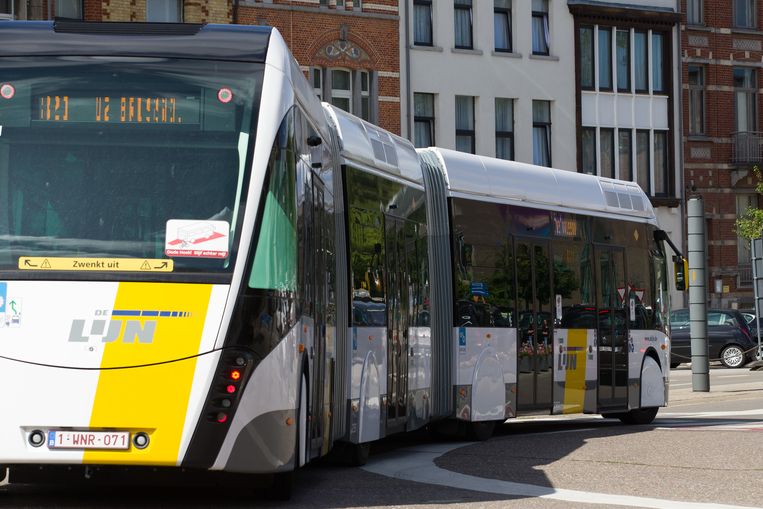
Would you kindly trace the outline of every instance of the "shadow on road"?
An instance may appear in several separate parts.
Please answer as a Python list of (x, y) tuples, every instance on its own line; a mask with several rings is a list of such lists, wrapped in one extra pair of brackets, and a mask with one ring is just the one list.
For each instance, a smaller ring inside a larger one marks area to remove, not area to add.
[[(326, 461), (320, 461), (296, 473), (293, 499), (288, 502), (278, 503), (267, 500), (265, 492), (244, 480), (234, 484), (213, 481), (171, 486), (143, 484), (115, 487), (77, 483), (64, 486), (13, 485), (7, 493), (0, 494), (0, 507), (123, 508), (296, 507), (322, 508), (403, 505), (428, 505), (435, 507), (451, 503), (482, 502), (508, 500), (516, 497), (471, 491), (460, 486), (446, 487), (415, 483), (385, 477), (354, 468), (339, 467)], [(654, 424), (645, 426), (626, 426), (615, 420), (590, 419), (509, 421), (498, 428), (494, 437), (486, 442), (469, 444), (444, 454), (435, 460), (435, 464), (443, 469), (477, 477), (523, 483), (550, 488), (556, 487), (544, 472), (546, 467), (566, 458), (589, 442), (598, 439), (611, 440), (621, 436), (631, 436), (664, 427), (689, 429), (697, 427), (760, 425), (760, 419), (731, 418), (685, 418), (659, 415)], [(425, 430), (384, 440), (375, 445), (371, 459), (392, 455), (404, 456), (407, 449), (418, 445), (443, 443), (441, 438), (432, 438)]]

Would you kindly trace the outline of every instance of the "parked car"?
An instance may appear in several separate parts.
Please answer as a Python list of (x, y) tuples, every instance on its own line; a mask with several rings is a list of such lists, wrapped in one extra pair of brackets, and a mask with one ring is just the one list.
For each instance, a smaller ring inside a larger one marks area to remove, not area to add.
[[(744, 316), (737, 310), (709, 309), (707, 313), (707, 327), (709, 342), (709, 353), (710, 359), (717, 359), (727, 368), (739, 368), (751, 361), (754, 356), (757, 343), (753, 338)], [(671, 312), (670, 324), (671, 336), (671, 368), (691, 360), (691, 342), (688, 309), (678, 309)]]
[(755, 310), (751, 309), (744, 309), (739, 311), (745, 319), (752, 335), (753, 339), (757, 339), (757, 334), (759, 323), (756, 319)]

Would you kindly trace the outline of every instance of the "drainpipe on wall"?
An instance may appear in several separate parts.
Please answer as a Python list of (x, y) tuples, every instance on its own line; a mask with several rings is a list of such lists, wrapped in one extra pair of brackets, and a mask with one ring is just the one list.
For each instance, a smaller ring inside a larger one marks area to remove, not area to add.
[(410, 53), (410, 33), (409, 28), (410, 16), (410, 0), (405, 0), (405, 39), (405, 49), (404, 47), (405, 55), (406, 89), (406, 124), (407, 138), (412, 142), (414, 141), (413, 136), (412, 121), (411, 112), (412, 106), (411, 104), (413, 96), (411, 89), (411, 76)]
[[(687, 225), (687, 208), (684, 160), (683, 125), (683, 95), (682, 78), (683, 67), (681, 43), (682, 34), (679, 20), (678, 25), (674, 27), (677, 33), (677, 39), (676, 46), (677, 48), (678, 72), (676, 77), (678, 82), (678, 99), (677, 103), (678, 107), (677, 123), (678, 129), (675, 137), (678, 148), (678, 159), (679, 163), (678, 182), (677, 186), (679, 191), (681, 219), (681, 226)], [(683, 252), (688, 253), (688, 233), (682, 234), (682, 242)], [(683, 302), (683, 307), (688, 307), (687, 292), (682, 292)], [(676, 11), (680, 16), (681, 10), (681, 0), (676, 0)], [(677, 85), (674, 82), (674, 91)]]
[(234, 0), (233, 4), (232, 23), (234, 24), (238, 24), (239, 18), (239, 0)]

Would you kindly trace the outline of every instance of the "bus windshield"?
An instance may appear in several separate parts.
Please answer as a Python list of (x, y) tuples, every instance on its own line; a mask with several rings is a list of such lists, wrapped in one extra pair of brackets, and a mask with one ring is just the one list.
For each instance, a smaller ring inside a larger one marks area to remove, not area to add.
[(237, 220), (249, 169), (246, 154), (254, 133), (264, 65), (253, 63), (161, 58), (51, 57), (47, 58), (0, 58), (0, 270), (18, 270), (24, 257), (172, 259), (175, 272), (230, 272), (238, 238)]

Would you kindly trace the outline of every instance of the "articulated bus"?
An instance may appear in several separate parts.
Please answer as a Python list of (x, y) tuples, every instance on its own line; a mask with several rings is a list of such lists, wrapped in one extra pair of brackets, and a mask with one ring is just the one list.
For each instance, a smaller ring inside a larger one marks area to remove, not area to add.
[(669, 351), (665, 237), (647, 197), (636, 184), (433, 148), (417, 150), (409, 142), (318, 100), (276, 29), (247, 26), (9, 21), (0, 23), (0, 361), (0, 474), (12, 484), (77, 471), (89, 478), (118, 467), (120, 473), (144, 467), (270, 475), (279, 493), (288, 494), (291, 471), (333, 450), (352, 463), (364, 463), (371, 441), (430, 425), (453, 425), (476, 439), (488, 439), (497, 423), (526, 414), (599, 413), (631, 423), (648, 423), (667, 402)]

